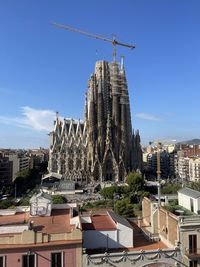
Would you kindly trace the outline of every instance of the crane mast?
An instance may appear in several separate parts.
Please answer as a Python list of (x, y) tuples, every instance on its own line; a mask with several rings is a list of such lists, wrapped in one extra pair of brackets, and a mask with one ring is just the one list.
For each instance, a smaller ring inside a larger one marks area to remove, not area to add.
[(88, 37), (97, 39), (112, 43), (113, 47), (113, 61), (116, 62), (116, 46), (118, 45), (126, 47), (132, 49), (136, 46), (125, 43), (122, 43), (116, 40), (116, 36), (114, 35), (113, 34), (113, 39), (110, 39), (103, 36), (98, 35), (84, 31), (74, 28), (70, 26), (56, 23), (52, 23), (52, 25), (56, 26), (56, 27), (71, 31), (72, 32), (77, 32), (83, 35), (88, 36)]

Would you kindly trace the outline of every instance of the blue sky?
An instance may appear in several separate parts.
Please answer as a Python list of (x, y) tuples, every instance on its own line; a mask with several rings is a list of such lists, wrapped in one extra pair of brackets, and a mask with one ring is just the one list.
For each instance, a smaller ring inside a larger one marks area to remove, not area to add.
[(30, 1), (20, 0), (1, 0), (0, 5), (0, 136), (0, 147), (25, 148), (42, 147), (48, 147), (48, 132), (52, 129), (55, 111), (59, 111), (60, 115), (66, 117), (83, 118), (84, 93), (87, 89), (87, 81), (94, 69), (95, 60), (112, 60), (112, 46), (108, 43), (90, 38), (52, 26), (51, 22), (61, 23), (111, 38), (114, 32), (119, 41), (137, 45), (135, 50), (131, 50), (121, 47), (117, 47), (117, 56), (124, 55), (130, 96), (133, 128), (140, 130), (143, 145), (152, 140), (185, 140), (199, 137), (200, 127), (200, 110), (199, 106), (200, 92), (200, 36), (199, 32), (200, 24), (200, 0), (103, 0), (99, 1), (91, 0), (80, 1), (54, 0)]

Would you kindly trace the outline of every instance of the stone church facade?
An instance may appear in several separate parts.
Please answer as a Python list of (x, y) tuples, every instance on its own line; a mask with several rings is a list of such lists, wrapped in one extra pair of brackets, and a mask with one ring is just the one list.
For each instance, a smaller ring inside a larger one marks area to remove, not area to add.
[(102, 182), (109, 181), (118, 182), (122, 182), (127, 174), (131, 171), (142, 168), (142, 155), (139, 132), (134, 133), (132, 130), (129, 97), (125, 71), (122, 60), (120, 67), (118, 62), (109, 63), (105, 61), (97, 61), (95, 67), (95, 71), (91, 76), (88, 82), (88, 91), (85, 98), (84, 122), (65, 119), (61, 121), (57, 115), (55, 122), (54, 129), (50, 134), (50, 145), (49, 172), (55, 172), (63, 175), (64, 179), (67, 179), (87, 183), (91, 181)]

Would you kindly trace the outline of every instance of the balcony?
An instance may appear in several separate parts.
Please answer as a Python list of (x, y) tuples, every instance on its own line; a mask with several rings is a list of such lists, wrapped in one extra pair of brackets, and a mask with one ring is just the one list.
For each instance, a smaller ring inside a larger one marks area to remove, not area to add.
[(200, 222), (200, 215), (192, 215), (192, 212), (190, 216), (179, 216), (179, 223), (180, 227), (189, 226), (195, 226), (199, 228)]
[(185, 255), (190, 259), (198, 259), (200, 256), (200, 248), (186, 248), (185, 251)]

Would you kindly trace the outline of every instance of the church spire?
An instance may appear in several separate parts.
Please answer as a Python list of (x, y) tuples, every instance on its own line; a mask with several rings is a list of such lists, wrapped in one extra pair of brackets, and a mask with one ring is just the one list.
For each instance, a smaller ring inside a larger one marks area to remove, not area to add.
[(85, 98), (84, 111), (84, 120), (87, 121), (88, 117), (88, 104), (87, 93), (85, 93)]
[(109, 145), (111, 144), (112, 138), (111, 123), (111, 117), (109, 112), (108, 111), (107, 122), (106, 137), (106, 144)]
[(124, 56), (122, 54), (121, 59), (120, 70), (123, 71), (124, 71)]

